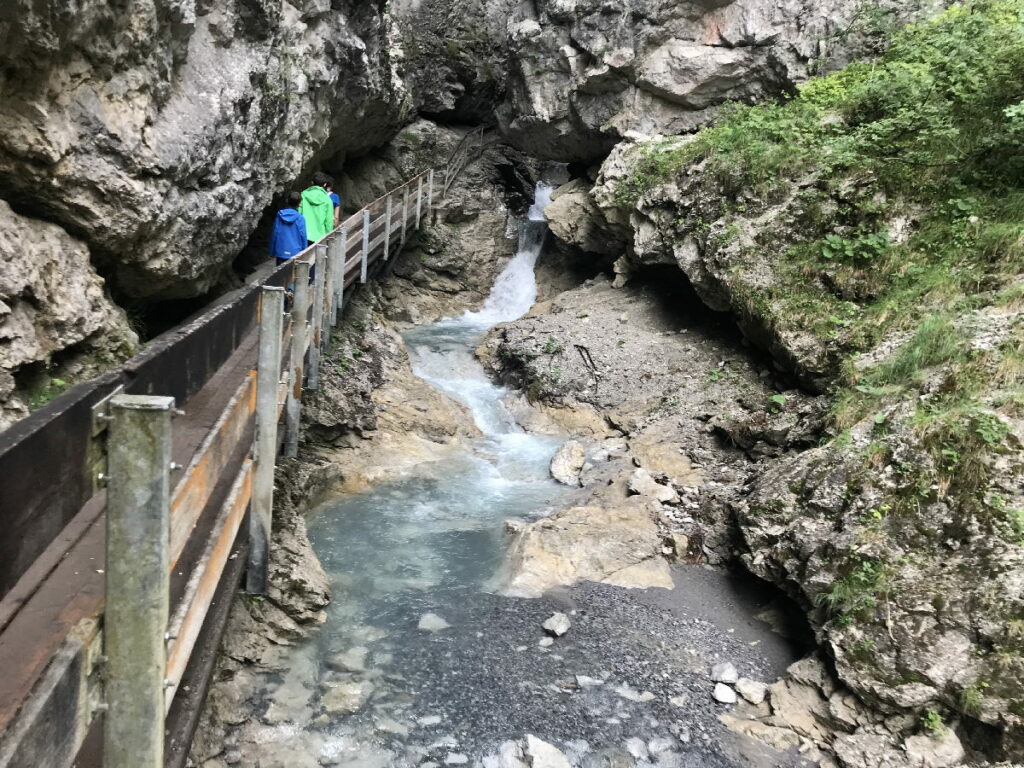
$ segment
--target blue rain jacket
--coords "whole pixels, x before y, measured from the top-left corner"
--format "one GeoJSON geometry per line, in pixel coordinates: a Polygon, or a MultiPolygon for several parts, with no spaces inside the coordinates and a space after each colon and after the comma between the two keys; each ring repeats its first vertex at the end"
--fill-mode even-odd
{"type": "Polygon", "coordinates": [[[280,259],[288,259],[292,258],[307,247],[307,235],[305,217],[293,208],[286,208],[279,211],[274,221],[274,227],[271,235],[269,249],[271,255],[280,259]]]}

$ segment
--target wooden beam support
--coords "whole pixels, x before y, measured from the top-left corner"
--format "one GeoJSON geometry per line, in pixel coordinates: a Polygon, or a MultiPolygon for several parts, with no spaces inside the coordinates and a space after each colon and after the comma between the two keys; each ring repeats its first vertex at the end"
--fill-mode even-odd
{"type": "Polygon", "coordinates": [[[284,311],[284,289],[263,286],[261,296],[260,332],[256,390],[256,437],[254,451],[256,466],[253,482],[253,496],[250,520],[250,556],[246,586],[248,593],[266,595],[269,568],[274,479],[278,442],[277,432],[278,418],[277,408],[282,350],[281,339],[284,311]]]}
{"type": "Polygon", "coordinates": [[[294,273],[294,293],[292,307],[292,320],[293,330],[290,354],[291,388],[286,408],[286,429],[284,457],[297,457],[300,434],[302,389],[304,378],[305,354],[308,332],[309,284],[309,263],[304,261],[296,261],[294,273]]]}
{"type": "Polygon", "coordinates": [[[316,249],[316,261],[313,274],[313,285],[310,298],[312,307],[310,321],[311,335],[308,346],[308,362],[307,389],[314,391],[319,390],[319,373],[322,350],[323,311],[327,266],[327,245],[318,245],[316,249]]]}
{"type": "Polygon", "coordinates": [[[256,388],[253,376],[247,376],[239,386],[222,414],[206,436],[190,462],[181,480],[172,493],[170,532],[170,560],[172,569],[178,561],[199,518],[234,452],[235,448],[244,435],[256,405],[256,388]]]}
{"type": "Polygon", "coordinates": [[[109,472],[107,519],[106,605],[104,627],[107,662],[106,701],[108,709],[104,722],[104,768],[163,768],[166,661],[166,634],[169,615],[169,478],[171,458],[171,420],[174,408],[174,398],[142,395],[117,395],[110,402],[109,472]]]}
{"type": "Polygon", "coordinates": [[[370,217],[370,211],[364,208],[363,213],[362,238],[362,245],[360,275],[360,283],[365,284],[367,280],[367,273],[369,253],[370,217]]]}
{"type": "MultiPolygon", "coordinates": [[[[184,596],[171,622],[168,633],[171,644],[169,650],[166,676],[167,680],[166,709],[170,709],[178,689],[231,553],[232,547],[250,501],[256,502],[253,493],[254,479],[253,462],[247,459],[243,464],[213,528],[201,559],[193,572],[184,596]]],[[[250,557],[250,574],[252,561],[250,557]]]]}

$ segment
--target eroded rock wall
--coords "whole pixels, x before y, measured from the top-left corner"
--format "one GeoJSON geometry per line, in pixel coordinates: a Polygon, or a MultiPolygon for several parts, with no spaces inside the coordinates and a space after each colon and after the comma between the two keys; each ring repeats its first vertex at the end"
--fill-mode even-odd
{"type": "Polygon", "coordinates": [[[138,341],[123,312],[110,299],[103,280],[91,264],[87,247],[57,226],[18,215],[0,199],[0,430],[26,415],[30,407],[37,406],[60,393],[70,380],[87,378],[132,353],[138,341]]]}
{"type": "MultiPolygon", "coordinates": [[[[499,116],[504,131],[513,143],[536,157],[592,163],[600,161],[621,138],[690,132],[709,122],[722,104],[729,101],[752,102],[788,90],[816,70],[836,67],[871,48],[871,30],[862,23],[866,5],[847,0],[766,2],[750,0],[675,3],[640,0],[613,4],[596,0],[542,0],[521,4],[508,23],[509,72],[499,116]]],[[[913,13],[919,4],[900,4],[900,12],[913,13]]],[[[876,9],[898,5],[882,3],[876,9]]]]}
{"type": "Polygon", "coordinates": [[[0,195],[56,223],[83,240],[124,292],[135,298],[164,299],[201,295],[220,281],[276,191],[300,176],[324,153],[364,151],[388,139],[408,112],[407,93],[398,71],[401,56],[394,27],[376,4],[304,2],[295,4],[248,1],[205,3],[192,0],[137,0],[121,7],[99,2],[80,3],[73,14],[45,11],[30,4],[17,5],[0,19],[0,195]]]}

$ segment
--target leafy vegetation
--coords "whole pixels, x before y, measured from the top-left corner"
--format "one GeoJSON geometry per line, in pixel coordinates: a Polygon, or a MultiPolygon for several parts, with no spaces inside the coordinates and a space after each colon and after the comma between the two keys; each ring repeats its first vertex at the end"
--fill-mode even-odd
{"type": "Polygon", "coordinates": [[[832,583],[828,590],[819,595],[818,604],[825,609],[826,613],[841,624],[849,624],[855,619],[868,619],[878,605],[880,599],[888,599],[893,573],[893,569],[891,565],[875,558],[859,555],[853,555],[843,570],[843,575],[832,583]]]}
{"type": "Polygon", "coordinates": [[[946,733],[946,730],[943,719],[939,712],[933,709],[927,709],[921,719],[921,725],[924,731],[933,737],[940,738],[946,733]]]}
{"type": "MultiPolygon", "coordinates": [[[[736,312],[777,336],[796,334],[816,337],[826,359],[821,364],[834,389],[833,432],[838,435],[866,419],[880,436],[900,424],[911,428],[929,459],[899,466],[905,497],[887,501],[895,511],[913,509],[927,499],[948,498],[1006,540],[1024,542],[1024,514],[993,489],[993,457],[1013,451],[1008,419],[1024,417],[1024,327],[1005,328],[994,344],[975,344],[971,313],[989,307],[1018,312],[1024,304],[1024,86],[1024,0],[980,0],[953,7],[933,19],[898,30],[876,61],[856,62],[833,74],[815,78],[775,104],[727,107],[716,124],[693,137],[661,139],[639,145],[617,194],[622,205],[657,203],[661,185],[685,172],[712,186],[721,198],[676,220],[677,236],[697,238],[705,249],[736,248],[729,286],[736,312]],[[736,215],[774,205],[791,213],[744,243],[718,236],[735,230],[736,215]],[[746,266],[764,252],[779,253],[772,282],[747,281],[746,266]],[[883,343],[884,352],[854,367],[855,355],[883,343]]],[[[856,614],[873,573],[862,563],[825,599],[832,611],[856,614]]]]}
{"type": "Polygon", "coordinates": [[[69,388],[70,383],[62,378],[48,376],[42,385],[30,394],[29,401],[29,408],[34,411],[45,405],[60,395],[69,388]]]}

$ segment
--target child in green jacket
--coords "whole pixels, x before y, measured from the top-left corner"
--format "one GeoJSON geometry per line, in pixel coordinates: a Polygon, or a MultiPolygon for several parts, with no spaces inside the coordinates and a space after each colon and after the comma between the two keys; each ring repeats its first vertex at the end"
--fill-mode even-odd
{"type": "Polygon", "coordinates": [[[313,178],[313,184],[302,192],[302,200],[299,210],[306,222],[307,238],[310,244],[320,240],[332,231],[334,226],[334,205],[326,188],[333,186],[332,178],[321,172],[317,172],[313,178]]]}

